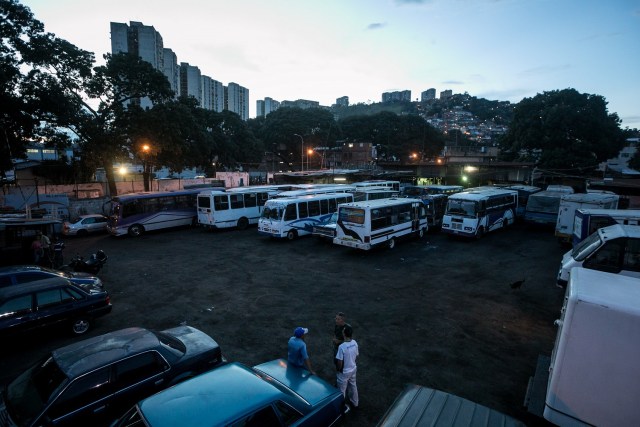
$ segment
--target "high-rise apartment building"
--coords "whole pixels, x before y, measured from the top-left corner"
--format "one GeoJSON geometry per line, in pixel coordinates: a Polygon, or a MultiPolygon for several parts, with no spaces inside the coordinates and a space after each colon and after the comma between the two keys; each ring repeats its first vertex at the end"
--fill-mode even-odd
{"type": "Polygon", "coordinates": [[[163,50],[163,59],[164,67],[163,71],[169,82],[171,88],[174,92],[176,97],[180,96],[179,90],[180,90],[179,80],[180,76],[179,72],[179,68],[176,55],[171,49],[165,48],[163,50]]]}
{"type": "MultiPolygon", "coordinates": [[[[153,26],[146,26],[139,22],[131,21],[129,25],[122,23],[110,22],[111,40],[111,48],[112,54],[123,53],[129,53],[134,55],[149,63],[157,70],[161,72],[165,72],[164,63],[164,54],[163,41],[161,35],[155,30],[153,26]]],[[[137,103],[143,108],[149,108],[153,105],[150,99],[146,98],[131,101],[137,103]]]]}
{"type": "Polygon", "coordinates": [[[299,99],[295,101],[290,101],[286,100],[282,101],[280,107],[289,107],[305,109],[314,108],[320,108],[320,105],[318,101],[299,99]]]}
{"type": "Polygon", "coordinates": [[[265,97],[264,100],[258,100],[256,106],[257,107],[256,112],[256,117],[266,117],[270,113],[276,110],[280,107],[280,102],[277,101],[269,97],[265,97]]]}
{"type": "Polygon", "coordinates": [[[223,111],[224,107],[224,87],[222,83],[207,76],[203,75],[201,78],[202,90],[202,97],[201,106],[202,108],[219,112],[223,111]]]}
{"type": "Polygon", "coordinates": [[[225,92],[226,96],[226,109],[239,115],[242,120],[248,120],[249,116],[249,90],[235,83],[232,82],[227,85],[225,92]]]}
{"type": "Polygon", "coordinates": [[[192,66],[184,62],[180,62],[180,96],[191,97],[195,98],[200,106],[202,102],[202,97],[201,72],[197,66],[192,66]]]}
{"type": "Polygon", "coordinates": [[[387,102],[406,101],[411,102],[411,91],[409,90],[402,91],[386,92],[382,94],[382,103],[387,102]]]}
{"type": "Polygon", "coordinates": [[[347,96],[343,96],[341,97],[336,99],[336,104],[337,106],[348,107],[349,105],[349,97],[347,96]]]}
{"type": "Polygon", "coordinates": [[[451,98],[453,95],[453,93],[451,89],[447,89],[449,90],[444,90],[440,92],[440,99],[444,99],[451,98]]]}
{"type": "Polygon", "coordinates": [[[435,88],[431,88],[424,91],[421,94],[421,101],[423,102],[433,100],[435,100],[436,94],[436,90],[435,88]]]}

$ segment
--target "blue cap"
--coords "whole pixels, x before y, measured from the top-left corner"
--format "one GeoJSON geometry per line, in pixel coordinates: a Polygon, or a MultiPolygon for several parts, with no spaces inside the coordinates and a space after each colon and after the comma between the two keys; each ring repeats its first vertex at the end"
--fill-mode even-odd
{"type": "Polygon", "coordinates": [[[295,337],[299,338],[308,333],[310,331],[306,328],[300,327],[297,327],[294,331],[294,333],[295,337]]]}

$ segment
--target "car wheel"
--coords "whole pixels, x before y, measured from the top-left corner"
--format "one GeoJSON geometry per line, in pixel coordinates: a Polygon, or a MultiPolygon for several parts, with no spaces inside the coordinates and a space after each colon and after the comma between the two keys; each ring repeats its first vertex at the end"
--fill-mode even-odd
{"type": "Polygon", "coordinates": [[[239,219],[237,223],[237,229],[241,230],[245,230],[248,227],[249,223],[247,219],[248,218],[243,217],[239,219]]]}
{"type": "Polygon", "coordinates": [[[294,230],[290,230],[287,234],[287,236],[286,236],[289,241],[295,240],[297,236],[297,232],[294,230]]]}
{"type": "Polygon", "coordinates": [[[135,224],[130,227],[128,231],[129,235],[133,237],[137,237],[143,234],[144,232],[144,227],[139,224],[135,224]]]}
{"type": "Polygon", "coordinates": [[[86,333],[90,328],[90,323],[88,319],[86,318],[79,318],[75,320],[74,320],[72,324],[72,331],[74,335],[81,335],[86,333]]]}
{"type": "Polygon", "coordinates": [[[89,231],[81,229],[83,230],[78,230],[77,232],[77,236],[82,237],[87,236],[89,231]]]}
{"type": "Polygon", "coordinates": [[[198,226],[198,221],[197,217],[193,217],[191,222],[191,226],[194,227],[198,226]]]}
{"type": "Polygon", "coordinates": [[[393,249],[395,246],[395,240],[396,239],[392,238],[388,241],[388,247],[389,249],[393,249]]]}

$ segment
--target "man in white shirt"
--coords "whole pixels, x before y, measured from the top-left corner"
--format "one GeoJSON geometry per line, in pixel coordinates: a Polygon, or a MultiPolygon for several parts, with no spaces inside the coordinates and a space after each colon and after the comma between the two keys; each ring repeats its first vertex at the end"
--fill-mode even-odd
{"type": "Polygon", "coordinates": [[[336,357],[337,361],[336,365],[337,369],[337,385],[343,394],[346,400],[349,402],[353,409],[357,409],[359,403],[358,392],[356,382],[356,375],[357,369],[356,360],[359,354],[357,342],[352,339],[353,328],[347,324],[343,330],[344,342],[338,347],[338,351],[336,357]]]}

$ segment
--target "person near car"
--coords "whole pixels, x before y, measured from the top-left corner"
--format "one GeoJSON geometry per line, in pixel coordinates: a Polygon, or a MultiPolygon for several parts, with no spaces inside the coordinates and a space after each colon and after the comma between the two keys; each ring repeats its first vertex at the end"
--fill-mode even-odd
{"type": "Polygon", "coordinates": [[[353,332],[353,328],[349,325],[345,325],[343,329],[344,342],[339,346],[336,358],[338,359],[336,367],[337,369],[337,385],[352,408],[357,410],[359,403],[359,399],[356,381],[356,376],[357,368],[356,361],[359,354],[359,350],[357,342],[352,338],[353,332]]]}
{"type": "Polygon", "coordinates": [[[41,244],[42,249],[42,253],[41,262],[46,264],[49,259],[50,255],[50,250],[51,242],[49,238],[46,234],[39,232],[38,231],[38,234],[41,244]]]}
{"type": "Polygon", "coordinates": [[[306,334],[308,334],[308,328],[296,327],[294,331],[294,335],[288,340],[288,361],[291,365],[307,369],[310,373],[316,375],[311,365],[307,350],[305,339],[306,334]]]}
{"type": "Polygon", "coordinates": [[[44,253],[41,240],[40,233],[38,232],[35,237],[31,245],[31,248],[33,255],[34,264],[38,265],[43,257],[44,253]]]}
{"type": "Polygon", "coordinates": [[[338,312],[335,317],[335,321],[333,342],[334,350],[333,354],[334,360],[334,364],[337,364],[337,360],[336,356],[338,351],[339,346],[344,342],[343,331],[345,326],[347,325],[346,320],[346,315],[342,312],[338,312]]]}

